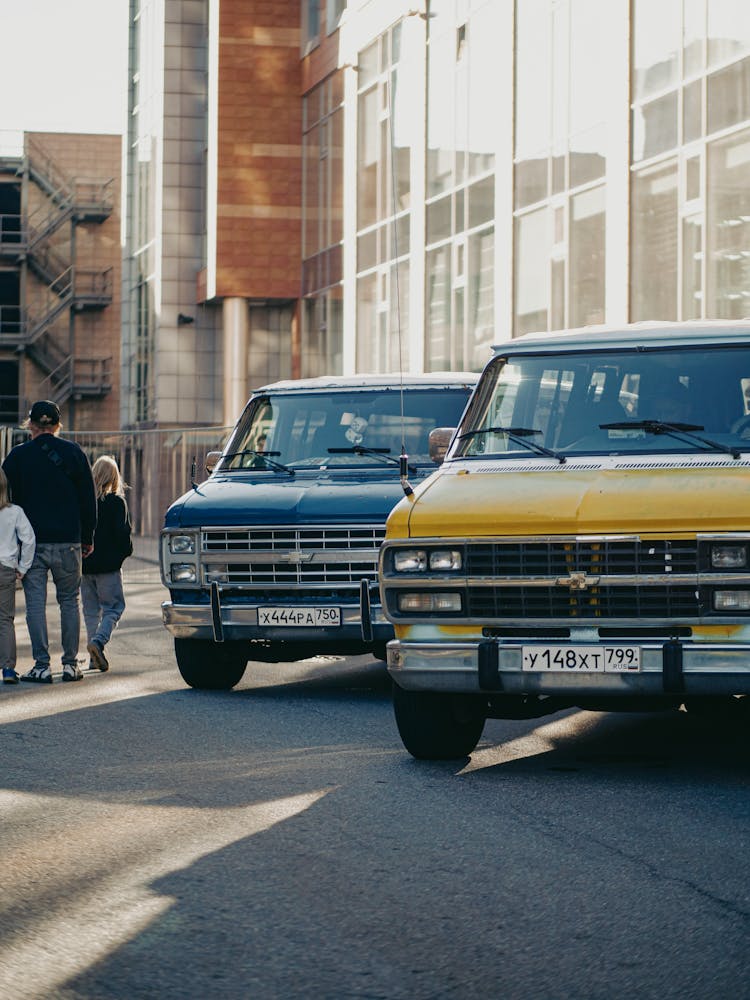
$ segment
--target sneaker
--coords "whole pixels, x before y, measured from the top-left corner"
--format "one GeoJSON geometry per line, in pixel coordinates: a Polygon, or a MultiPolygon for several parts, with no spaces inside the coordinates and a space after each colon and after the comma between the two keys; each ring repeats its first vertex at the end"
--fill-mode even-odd
{"type": "Polygon", "coordinates": [[[21,676],[20,680],[28,682],[51,684],[53,681],[51,670],[49,665],[36,664],[29,672],[21,676]]]}
{"type": "Polygon", "coordinates": [[[106,672],[109,668],[109,664],[105,655],[102,643],[99,640],[93,639],[87,644],[87,649],[92,661],[101,672],[106,672]]]}
{"type": "Polygon", "coordinates": [[[67,682],[78,681],[83,679],[83,674],[76,664],[66,664],[63,666],[62,681],[67,682]]]}
{"type": "Polygon", "coordinates": [[[3,684],[19,684],[19,676],[14,668],[3,668],[2,672],[3,684]]]}

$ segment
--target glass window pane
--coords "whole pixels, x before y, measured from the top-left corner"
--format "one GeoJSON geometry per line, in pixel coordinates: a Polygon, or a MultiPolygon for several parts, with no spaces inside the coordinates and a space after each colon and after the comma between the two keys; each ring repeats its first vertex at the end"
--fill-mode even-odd
{"type": "Polygon", "coordinates": [[[711,0],[708,4],[708,53],[709,67],[733,59],[750,50],[750,4],[745,0],[711,0]]]}
{"type": "Polygon", "coordinates": [[[357,224],[360,229],[374,223],[377,219],[378,147],[378,108],[376,87],[359,96],[358,130],[358,181],[357,185],[358,199],[358,217],[357,224]]]}
{"type": "Polygon", "coordinates": [[[569,297],[570,324],[576,327],[604,322],[605,288],[605,188],[599,187],[573,197],[571,203],[570,224],[569,275],[570,284],[569,297]]]}
{"type": "Polygon", "coordinates": [[[428,52],[427,115],[427,195],[432,196],[446,190],[452,182],[454,153],[453,126],[453,62],[452,35],[446,34],[434,37],[431,30],[428,52]]]}
{"type": "Polygon", "coordinates": [[[498,5],[487,4],[472,16],[470,24],[469,73],[468,131],[469,137],[469,176],[474,177],[479,174],[493,169],[495,160],[494,139],[494,130],[487,125],[494,120],[494,106],[498,89],[498,73],[499,61],[497,57],[498,19],[498,5]]]}
{"type": "Polygon", "coordinates": [[[525,159],[534,154],[548,151],[551,134],[551,45],[550,6],[548,0],[524,0],[516,5],[516,154],[519,159],[525,159]]]}
{"type": "Polygon", "coordinates": [[[704,65],[703,46],[706,28],[706,0],[683,0],[683,71],[685,78],[701,71],[704,65]]]}
{"type": "Polygon", "coordinates": [[[575,0],[570,7],[570,133],[582,133],[606,121],[610,94],[609,82],[614,66],[607,40],[612,22],[610,5],[599,0],[575,0]]]}
{"type": "Polygon", "coordinates": [[[586,132],[571,137],[570,142],[569,165],[569,181],[570,187],[576,187],[605,176],[606,168],[606,144],[607,138],[605,125],[600,125],[590,129],[586,132]]]}
{"type": "Polygon", "coordinates": [[[426,329],[425,362],[426,370],[446,370],[450,368],[450,286],[451,282],[450,267],[450,247],[444,246],[427,254],[426,267],[426,329]]]}
{"type": "Polygon", "coordinates": [[[448,195],[426,206],[426,226],[427,230],[426,243],[431,244],[449,238],[451,234],[451,196],[448,195]]]}
{"type": "Polygon", "coordinates": [[[733,125],[747,121],[750,117],[750,58],[745,59],[707,77],[707,103],[708,115],[707,132],[712,133],[733,125]]]}
{"type": "Polygon", "coordinates": [[[700,319],[702,315],[703,286],[702,281],[702,226],[700,217],[691,217],[683,220],[683,244],[682,255],[683,259],[682,274],[682,320],[700,319]]]}
{"type": "Polygon", "coordinates": [[[469,268],[468,281],[468,328],[467,332],[468,346],[465,363],[470,370],[478,370],[484,367],[489,359],[494,338],[494,230],[487,230],[470,236],[468,251],[469,268]]]}
{"type": "Polygon", "coordinates": [[[634,0],[633,6],[634,32],[633,52],[634,68],[633,90],[636,98],[643,98],[674,85],[678,78],[678,55],[680,47],[681,13],[681,0],[634,0]]]}
{"type": "Polygon", "coordinates": [[[548,277],[548,266],[550,247],[549,214],[546,208],[524,215],[516,220],[515,247],[516,274],[515,279],[515,335],[548,329],[549,292],[548,277]]]}
{"type": "Polygon", "coordinates": [[[494,220],[494,194],[495,182],[494,175],[473,184],[468,190],[469,214],[468,228],[474,228],[486,222],[494,220]]]}
{"type": "Polygon", "coordinates": [[[545,156],[520,161],[516,164],[514,176],[515,194],[515,206],[519,208],[532,204],[547,197],[549,192],[548,177],[548,160],[545,156]]]}
{"type": "Polygon", "coordinates": [[[702,137],[702,80],[696,80],[684,87],[683,92],[683,142],[690,142],[702,137]]]}
{"type": "Polygon", "coordinates": [[[673,92],[634,109],[633,136],[633,158],[635,162],[652,157],[677,147],[677,93],[673,92]]]}
{"type": "Polygon", "coordinates": [[[707,240],[708,244],[707,307],[707,318],[750,318],[750,186],[747,179],[750,174],[750,130],[739,135],[710,144],[708,152],[708,183],[707,240]]]}
{"type": "Polygon", "coordinates": [[[634,175],[632,189],[631,264],[631,321],[656,319],[677,320],[677,263],[678,188],[677,165],[674,160],[668,164],[646,170],[634,175]]]}

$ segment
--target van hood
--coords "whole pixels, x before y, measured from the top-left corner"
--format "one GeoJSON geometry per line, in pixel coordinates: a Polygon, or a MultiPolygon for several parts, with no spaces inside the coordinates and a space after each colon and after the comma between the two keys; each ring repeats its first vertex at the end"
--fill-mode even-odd
{"type": "Polygon", "coordinates": [[[400,484],[398,468],[388,469],[388,478],[361,476],[342,478],[338,476],[275,478],[263,477],[215,476],[182,496],[171,505],[166,514],[164,527],[177,527],[258,525],[331,524],[384,522],[389,512],[404,494],[400,484]]]}
{"type": "Polygon", "coordinates": [[[514,470],[510,462],[500,471],[485,471],[465,466],[455,471],[445,468],[416,491],[414,501],[403,500],[389,521],[388,535],[420,537],[439,536],[498,536],[684,533],[750,530],[750,460],[703,459],[691,464],[681,462],[670,467],[669,456],[637,464],[579,468],[574,465],[549,465],[538,471],[514,470]]]}

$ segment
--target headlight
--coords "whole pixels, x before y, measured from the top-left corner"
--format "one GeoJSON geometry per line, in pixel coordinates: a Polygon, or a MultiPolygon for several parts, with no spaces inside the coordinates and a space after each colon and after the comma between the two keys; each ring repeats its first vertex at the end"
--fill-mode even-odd
{"type": "Polygon", "coordinates": [[[194,583],[197,581],[196,568],[193,564],[174,564],[171,568],[171,581],[174,583],[194,583]]]}
{"type": "Polygon", "coordinates": [[[719,590],[714,593],[714,609],[718,611],[731,612],[745,612],[750,611],[750,591],[744,590],[719,590]]]}
{"type": "Polygon", "coordinates": [[[712,545],[711,550],[711,562],[712,568],[721,569],[728,569],[743,568],[747,566],[747,547],[743,544],[723,544],[721,545],[712,545]]]}
{"type": "Polygon", "coordinates": [[[398,608],[401,613],[457,613],[461,611],[461,595],[457,593],[407,593],[399,593],[397,600],[398,608]]]}
{"type": "Polygon", "coordinates": [[[427,553],[423,550],[416,550],[403,549],[394,551],[394,568],[396,572],[424,572],[427,567],[427,553]]]}
{"type": "Polygon", "coordinates": [[[169,543],[169,549],[172,554],[191,554],[195,552],[195,535],[176,534],[170,536],[169,543]]]}
{"type": "Polygon", "coordinates": [[[429,566],[431,570],[444,571],[454,571],[462,569],[462,554],[460,550],[434,550],[429,552],[429,566]]]}

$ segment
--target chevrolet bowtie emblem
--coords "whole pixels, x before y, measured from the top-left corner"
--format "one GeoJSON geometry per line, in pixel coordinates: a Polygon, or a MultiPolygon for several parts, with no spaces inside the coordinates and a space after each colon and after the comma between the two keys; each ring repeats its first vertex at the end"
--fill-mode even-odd
{"type": "Polygon", "coordinates": [[[299,550],[293,550],[288,552],[284,558],[289,562],[299,564],[312,561],[313,557],[313,553],[309,552],[303,552],[299,550]]]}
{"type": "Polygon", "coordinates": [[[571,591],[581,591],[599,585],[600,577],[596,576],[589,576],[584,572],[573,572],[567,577],[560,577],[556,579],[556,584],[560,586],[565,586],[569,587],[571,591]]]}

